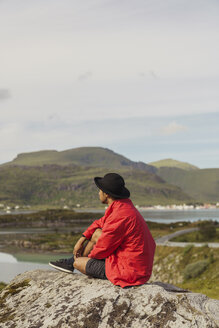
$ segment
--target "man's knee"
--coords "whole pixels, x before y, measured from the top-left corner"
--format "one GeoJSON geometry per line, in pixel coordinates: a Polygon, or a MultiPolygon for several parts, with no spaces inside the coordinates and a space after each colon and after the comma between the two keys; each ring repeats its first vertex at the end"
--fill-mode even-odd
{"type": "Polygon", "coordinates": [[[74,268],[83,273],[86,274],[86,265],[87,263],[90,259],[87,257],[80,257],[76,258],[73,264],[74,268]]]}
{"type": "Polygon", "coordinates": [[[79,258],[75,258],[73,265],[75,269],[78,269],[80,265],[80,261],[79,258]]]}
{"type": "Polygon", "coordinates": [[[91,241],[95,243],[96,243],[100,236],[101,236],[102,232],[102,230],[98,228],[99,229],[96,229],[91,238],[91,241]]]}

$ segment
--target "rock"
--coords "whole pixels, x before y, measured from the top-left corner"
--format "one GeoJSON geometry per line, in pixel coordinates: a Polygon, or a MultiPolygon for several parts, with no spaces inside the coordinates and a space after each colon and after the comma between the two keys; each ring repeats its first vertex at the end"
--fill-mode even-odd
{"type": "Polygon", "coordinates": [[[181,327],[188,328],[219,328],[219,301],[211,299],[204,295],[186,291],[172,285],[159,282],[149,283],[141,286],[124,289],[113,285],[108,281],[95,279],[79,274],[67,274],[56,271],[35,270],[17,276],[0,294],[0,328],[41,328],[90,328],[125,327],[175,328],[181,327]]]}
{"type": "Polygon", "coordinates": [[[25,240],[23,242],[23,247],[26,248],[31,248],[33,243],[31,241],[25,240]]]}

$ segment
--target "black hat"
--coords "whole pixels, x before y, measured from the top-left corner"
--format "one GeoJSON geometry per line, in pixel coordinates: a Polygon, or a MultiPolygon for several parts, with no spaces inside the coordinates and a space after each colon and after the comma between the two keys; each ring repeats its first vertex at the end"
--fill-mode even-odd
{"type": "Polygon", "coordinates": [[[95,177],[94,179],[95,183],[99,189],[113,197],[118,198],[129,198],[130,194],[129,190],[126,187],[125,189],[125,184],[124,180],[119,174],[113,173],[107,173],[103,178],[101,177],[95,177]]]}

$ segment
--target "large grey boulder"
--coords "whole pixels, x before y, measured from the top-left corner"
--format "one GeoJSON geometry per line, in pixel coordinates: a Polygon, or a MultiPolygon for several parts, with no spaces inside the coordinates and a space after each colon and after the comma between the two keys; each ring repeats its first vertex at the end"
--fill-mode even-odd
{"type": "Polygon", "coordinates": [[[11,282],[9,286],[2,291],[0,297],[0,327],[18,328],[70,328],[68,327],[78,328],[134,327],[173,328],[181,327],[188,328],[194,327],[203,328],[214,328],[219,327],[219,301],[211,299],[202,294],[192,293],[183,290],[174,286],[157,282],[153,283],[149,283],[141,286],[124,289],[113,285],[108,281],[100,280],[77,274],[67,274],[60,272],[53,271],[35,270],[19,275],[11,282]]]}

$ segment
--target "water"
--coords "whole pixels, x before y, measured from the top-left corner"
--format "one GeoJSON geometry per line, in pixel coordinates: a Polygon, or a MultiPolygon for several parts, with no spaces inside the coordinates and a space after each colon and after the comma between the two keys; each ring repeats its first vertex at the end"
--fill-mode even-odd
{"type": "Polygon", "coordinates": [[[15,214],[13,215],[20,214],[28,214],[35,213],[38,211],[26,210],[9,210],[9,213],[5,212],[7,211],[0,210],[0,215],[10,215],[15,214]]]}
{"type": "Polygon", "coordinates": [[[35,233],[40,234],[51,233],[55,233],[60,232],[58,233],[65,232],[73,231],[76,233],[82,232],[86,230],[86,229],[90,223],[86,224],[88,225],[81,225],[76,226],[76,225],[69,227],[62,227],[58,229],[46,228],[18,228],[16,229],[2,228],[0,232],[0,235],[17,234],[33,234],[35,233]]]}
{"type": "MultiPolygon", "coordinates": [[[[38,263],[32,262],[20,261],[14,256],[10,254],[0,252],[0,282],[3,282],[8,283],[17,275],[25,272],[26,271],[36,270],[37,269],[48,270],[57,271],[47,264],[38,263]]],[[[39,254],[37,257],[38,262],[39,261],[45,261],[45,258],[42,254],[41,260],[39,254]]],[[[48,264],[49,260],[54,260],[54,255],[48,256],[50,255],[46,255],[48,259],[48,264]]],[[[61,258],[63,258],[63,255],[56,255],[56,259],[61,258]]],[[[79,271],[75,269],[74,273],[80,273],[79,271]]],[[[32,256],[32,261],[34,261],[34,253],[32,256]]],[[[64,255],[64,257],[69,257],[65,255],[64,255]]]]}
{"type": "Polygon", "coordinates": [[[151,221],[161,223],[171,223],[183,221],[188,222],[193,222],[201,220],[211,220],[219,222],[219,209],[200,209],[198,210],[193,209],[189,210],[150,210],[140,211],[146,221],[151,221]]]}
{"type": "Polygon", "coordinates": [[[27,262],[19,261],[12,255],[11,254],[3,253],[0,252],[0,281],[7,283],[9,283],[16,275],[24,272],[27,271],[38,269],[53,269],[48,265],[44,264],[27,262]]]}
{"type": "MultiPolygon", "coordinates": [[[[146,221],[151,221],[161,223],[171,223],[183,221],[189,222],[193,222],[201,220],[211,220],[219,222],[219,208],[215,209],[199,209],[177,210],[139,210],[141,214],[142,214],[146,221]]],[[[104,214],[104,210],[90,209],[86,209],[88,210],[82,209],[84,210],[75,210],[78,212],[102,213],[104,214]]]]}
{"type": "MultiPolygon", "coordinates": [[[[201,220],[213,220],[219,222],[219,208],[215,209],[201,209],[195,210],[197,209],[181,210],[140,210],[140,212],[147,221],[151,221],[161,223],[172,223],[182,221],[186,221],[193,222],[201,220]]],[[[104,213],[105,209],[75,209],[76,213],[77,212],[104,213]]],[[[34,213],[37,211],[17,211],[12,214],[30,213],[34,213]]],[[[76,225],[77,221],[75,221],[75,225],[74,229],[78,228],[76,225]]],[[[6,213],[0,211],[0,215],[4,214],[6,213]]],[[[82,228],[80,225],[79,229],[82,230],[82,228]]],[[[44,230],[43,228],[38,230],[44,230]]],[[[86,228],[86,226],[83,227],[86,228]]]]}

